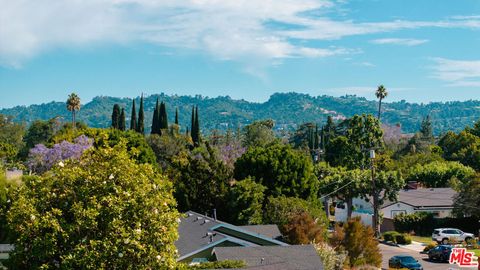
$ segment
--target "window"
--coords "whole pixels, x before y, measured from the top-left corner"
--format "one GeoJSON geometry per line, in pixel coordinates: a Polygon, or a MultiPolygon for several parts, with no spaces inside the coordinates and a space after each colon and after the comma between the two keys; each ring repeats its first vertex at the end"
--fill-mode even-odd
{"type": "Polygon", "coordinates": [[[406,214],[406,210],[392,210],[391,213],[391,217],[393,218],[397,215],[402,214],[406,214]]]}

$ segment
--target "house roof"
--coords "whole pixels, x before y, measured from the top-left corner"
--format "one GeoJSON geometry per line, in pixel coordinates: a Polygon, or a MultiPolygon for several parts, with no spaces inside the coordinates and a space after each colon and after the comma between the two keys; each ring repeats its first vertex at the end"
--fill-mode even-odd
{"type": "Polygon", "coordinates": [[[399,191],[398,198],[397,202],[388,201],[381,207],[383,208],[387,207],[396,203],[401,202],[414,207],[425,207],[429,208],[438,207],[453,207],[453,201],[454,197],[457,193],[453,189],[449,188],[419,188],[417,189],[408,189],[399,191]]]}
{"type": "Polygon", "coordinates": [[[229,245],[244,246],[273,245],[288,245],[284,243],[259,233],[223,222],[214,219],[189,210],[180,220],[178,230],[179,238],[175,243],[177,249],[180,256],[179,259],[180,261],[190,257],[200,252],[209,250],[218,245],[225,245],[229,242],[229,245]]]}
{"type": "Polygon", "coordinates": [[[254,225],[238,226],[239,228],[259,234],[269,237],[273,239],[279,239],[283,236],[282,235],[277,225],[273,224],[274,225],[254,225]]]}
{"type": "Polygon", "coordinates": [[[303,270],[324,270],[323,265],[313,245],[295,245],[293,246],[269,246],[247,247],[215,247],[213,251],[217,260],[219,261],[228,260],[244,260],[247,266],[246,269],[261,269],[265,270],[270,269],[281,269],[288,270],[292,269],[303,270]]]}

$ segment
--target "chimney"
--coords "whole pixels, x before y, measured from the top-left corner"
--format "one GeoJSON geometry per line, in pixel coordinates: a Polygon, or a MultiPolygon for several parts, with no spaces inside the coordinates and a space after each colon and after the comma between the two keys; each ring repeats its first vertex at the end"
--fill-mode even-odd
{"type": "Polygon", "coordinates": [[[214,207],[213,212],[213,217],[216,222],[217,220],[216,207],[215,209],[214,207]]]}
{"type": "Polygon", "coordinates": [[[416,181],[408,181],[407,185],[407,189],[415,189],[415,191],[418,187],[418,182],[416,181]]]}

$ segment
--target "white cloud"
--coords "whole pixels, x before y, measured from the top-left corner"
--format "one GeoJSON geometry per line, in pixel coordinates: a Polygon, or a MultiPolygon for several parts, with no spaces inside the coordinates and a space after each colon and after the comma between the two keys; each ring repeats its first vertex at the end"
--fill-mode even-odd
{"type": "Polygon", "coordinates": [[[416,39],[396,38],[381,38],[383,39],[379,39],[371,40],[371,43],[378,44],[389,44],[396,45],[411,46],[415,46],[423,44],[429,41],[425,39],[416,39]]]}
{"type": "MultiPolygon", "coordinates": [[[[0,64],[14,66],[19,66],[25,61],[43,52],[57,48],[63,48],[125,43],[146,42],[175,49],[186,48],[207,53],[224,60],[233,60],[247,63],[271,61],[277,62],[281,59],[292,57],[326,57],[335,55],[356,53],[359,51],[351,48],[306,46],[304,41],[313,40],[334,40],[347,36],[386,32],[425,27],[462,28],[480,28],[480,19],[475,17],[453,18],[449,20],[433,22],[425,21],[401,21],[366,23],[358,23],[350,20],[336,21],[323,16],[309,17],[301,14],[311,10],[328,11],[339,5],[339,1],[327,0],[168,0],[159,1],[153,0],[0,0],[0,64]],[[276,29],[269,24],[270,22],[297,26],[276,29]]],[[[317,14],[328,14],[328,12],[320,12],[317,14]]]]}
{"type": "Polygon", "coordinates": [[[442,58],[434,58],[433,61],[437,64],[432,67],[433,71],[432,77],[446,82],[448,83],[448,86],[469,87],[480,87],[480,60],[454,60],[442,58]]]}

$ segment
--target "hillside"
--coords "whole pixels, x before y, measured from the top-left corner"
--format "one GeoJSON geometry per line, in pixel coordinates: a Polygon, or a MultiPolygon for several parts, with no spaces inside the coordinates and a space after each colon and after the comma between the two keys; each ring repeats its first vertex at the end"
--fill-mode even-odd
{"type": "MultiPolygon", "coordinates": [[[[149,129],[154,105],[157,98],[167,103],[169,121],[173,122],[176,107],[178,107],[181,126],[185,127],[190,125],[190,118],[192,105],[199,105],[202,129],[206,130],[217,129],[224,130],[228,127],[235,129],[257,119],[263,119],[270,118],[275,120],[277,128],[291,130],[298,124],[304,122],[312,122],[323,123],[329,114],[339,119],[357,114],[368,113],[377,114],[377,101],[351,95],[342,97],[322,96],[313,97],[309,95],[296,93],[276,93],[271,96],[269,100],[263,103],[257,103],[223,97],[209,98],[200,96],[154,95],[145,98],[146,124],[146,129],[149,129]]],[[[417,131],[424,116],[430,114],[436,134],[452,130],[457,131],[462,129],[467,125],[471,125],[480,118],[480,101],[472,101],[439,102],[424,104],[409,103],[404,101],[398,102],[384,103],[382,118],[383,122],[390,125],[401,124],[403,133],[411,133],[417,131]]],[[[128,118],[131,110],[131,99],[100,96],[83,105],[78,115],[78,119],[93,127],[108,127],[110,123],[111,112],[113,105],[117,103],[126,108],[128,118]]],[[[11,115],[15,121],[29,123],[36,119],[48,119],[58,116],[63,117],[65,122],[70,119],[70,113],[66,110],[64,102],[51,102],[45,104],[26,106],[20,106],[0,110],[0,114],[11,115]]],[[[138,109],[139,100],[137,96],[136,100],[138,109]]]]}

